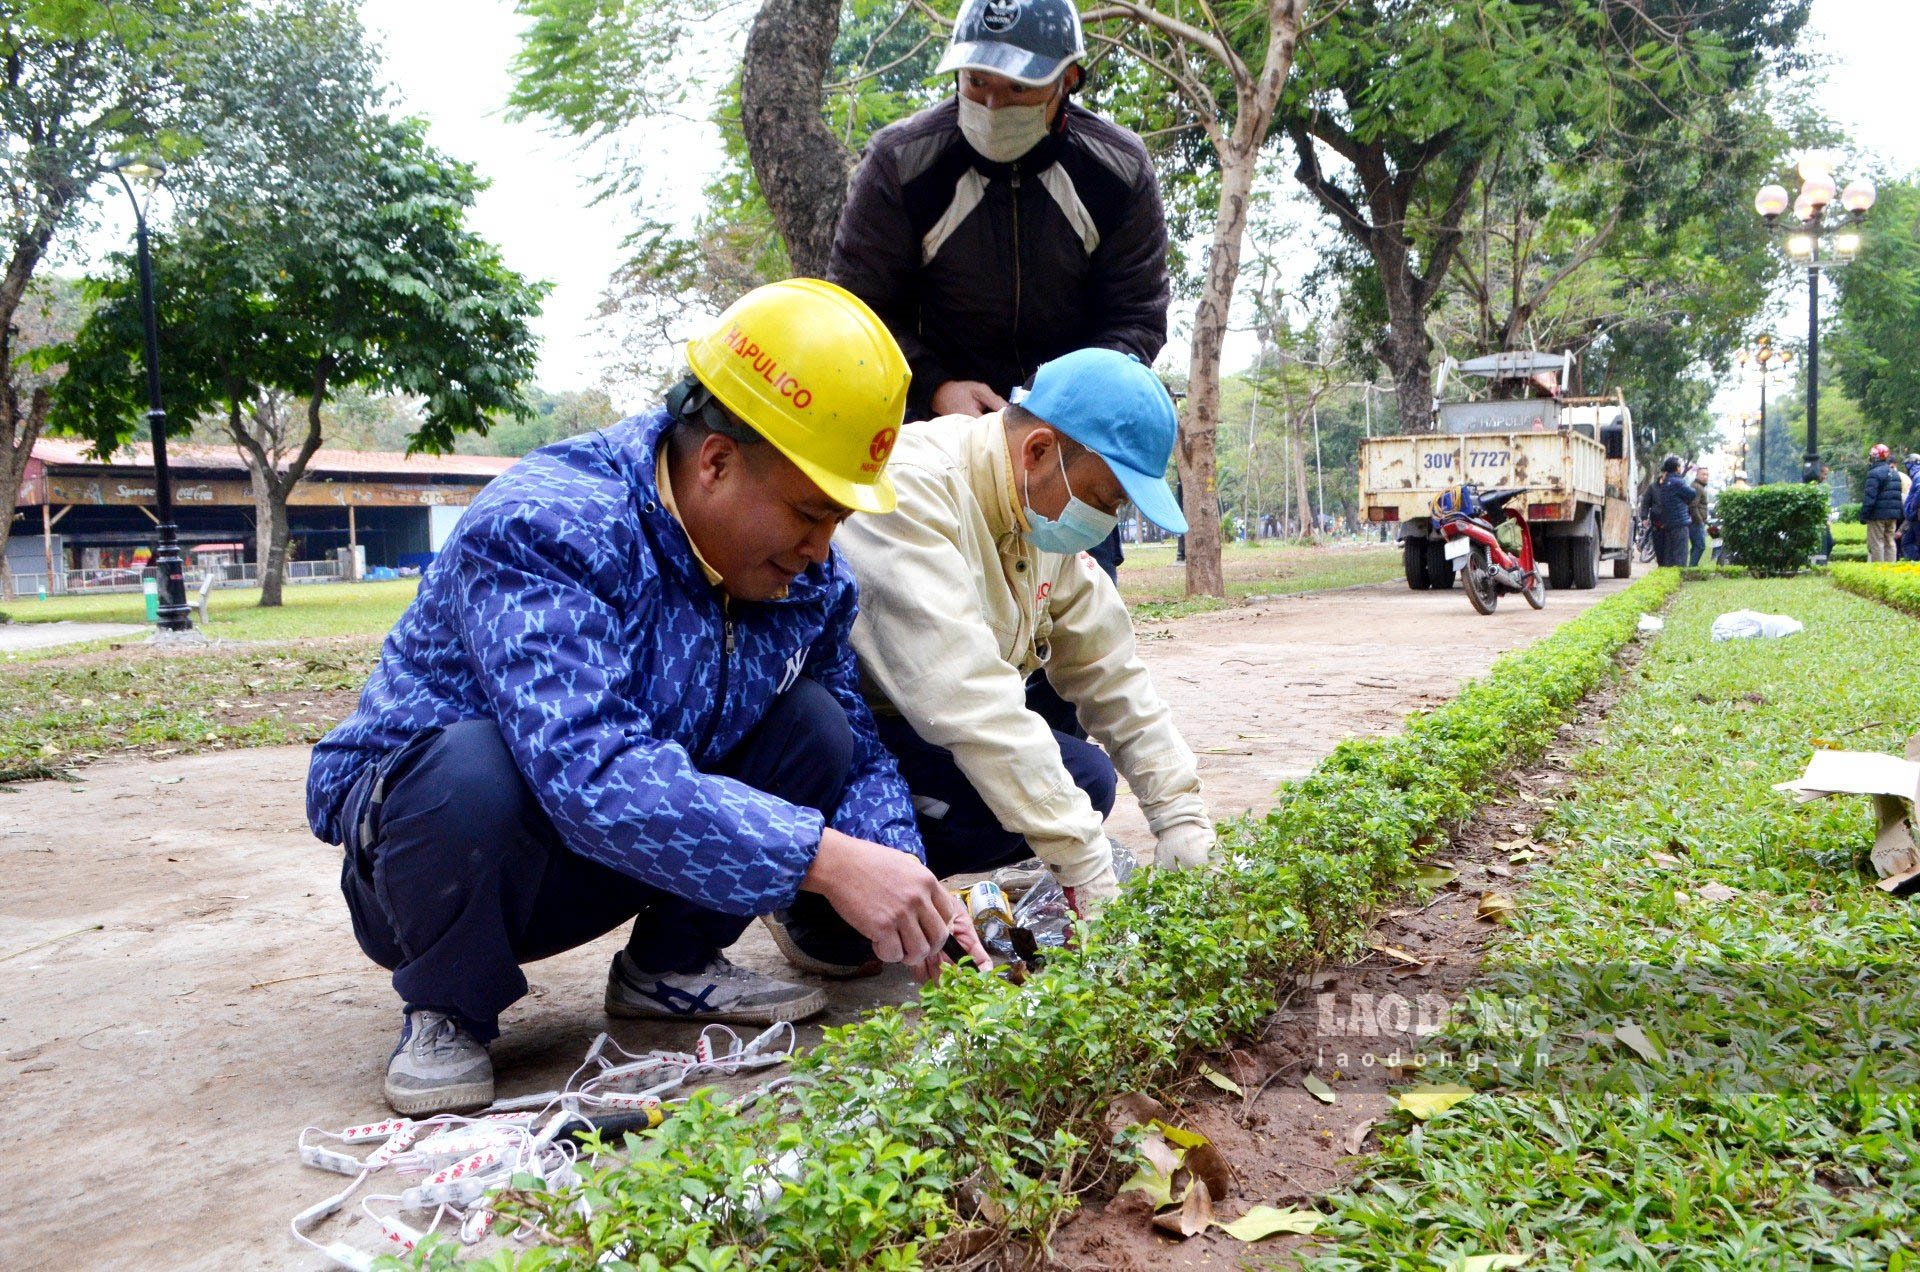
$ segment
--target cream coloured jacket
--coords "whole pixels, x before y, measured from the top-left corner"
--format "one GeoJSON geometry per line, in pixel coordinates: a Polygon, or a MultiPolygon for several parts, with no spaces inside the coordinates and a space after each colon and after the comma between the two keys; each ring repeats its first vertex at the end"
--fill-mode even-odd
{"type": "Polygon", "coordinates": [[[1109,754],[1139,800],[1156,836],[1175,825],[1208,824],[1194,760],[1137,654],[1130,618],[1113,584],[1090,557],[1041,553],[1022,537],[1003,421],[997,412],[976,419],[956,415],[903,428],[887,470],[900,499],[894,514],[854,516],[833,541],[855,570],[861,595],[852,637],[865,690],[877,710],[901,714],[928,743],[947,749],[1005,829],[1024,835],[1066,887],[1096,878],[1109,859],[1101,818],[1067,772],[1046,721],[1025,707],[1025,678],[1040,667],[1109,754]]]}

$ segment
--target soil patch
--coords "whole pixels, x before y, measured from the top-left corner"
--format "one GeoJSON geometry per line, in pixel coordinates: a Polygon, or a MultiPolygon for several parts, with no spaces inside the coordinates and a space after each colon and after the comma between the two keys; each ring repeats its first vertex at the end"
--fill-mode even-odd
{"type": "MultiPolygon", "coordinates": [[[[1486,914],[1489,898],[1514,899],[1534,864],[1550,859],[1556,849],[1535,839],[1534,830],[1573,788],[1568,761],[1600,728],[1621,689],[1619,679],[1592,695],[1541,762],[1510,773],[1493,788],[1498,794],[1427,863],[1435,886],[1417,889],[1373,927],[1368,957],[1301,977],[1258,1041],[1205,1059],[1207,1066],[1242,1089],[1235,1095],[1198,1073],[1161,1095],[1179,1114],[1182,1124],[1209,1137],[1233,1169],[1233,1188],[1214,1208],[1220,1220],[1232,1221],[1254,1205],[1307,1209],[1352,1179],[1376,1126],[1393,1112],[1389,1090],[1417,1083],[1423,1042],[1477,977],[1486,947],[1501,934],[1500,920],[1486,914]],[[1324,1084],[1330,1103],[1302,1085],[1309,1074],[1324,1084]]],[[[1054,1239],[1057,1272],[1112,1270],[1290,1266],[1314,1241],[1310,1237],[1278,1236],[1250,1246],[1214,1228],[1182,1240],[1152,1227],[1153,1206],[1143,1193],[1094,1195],[1054,1239]]],[[[1639,659],[1639,646],[1629,645],[1620,660],[1628,666],[1639,659]]]]}

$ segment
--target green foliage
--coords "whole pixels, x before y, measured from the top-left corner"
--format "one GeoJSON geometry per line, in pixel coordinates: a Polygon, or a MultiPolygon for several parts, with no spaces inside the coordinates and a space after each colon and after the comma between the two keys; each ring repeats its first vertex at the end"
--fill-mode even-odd
{"type": "Polygon", "coordinates": [[[1778,484],[1743,490],[1727,489],[1720,493],[1715,507],[1729,554],[1756,575],[1794,573],[1803,568],[1822,544],[1821,527],[1827,523],[1828,489],[1820,484],[1778,484]]]}
{"type": "Polygon", "coordinates": [[[1920,615],[1920,563],[1900,562],[1869,564],[1835,564],[1830,572],[1832,582],[1845,590],[1880,601],[1911,614],[1920,615]]]}
{"type": "MultiPolygon", "coordinates": [[[[520,387],[532,377],[536,345],[528,324],[545,289],[509,271],[495,248],[466,227],[466,216],[482,184],[471,168],[432,149],[420,122],[373,115],[338,122],[351,129],[332,154],[339,191],[351,195],[291,203],[212,200],[178,231],[155,242],[156,301],[166,356],[163,381],[174,426],[184,432],[197,414],[237,412],[270,389],[317,400],[345,384],[409,395],[423,403],[410,449],[447,450],[459,432],[484,431],[492,414],[527,414],[520,387]]],[[[114,447],[139,425],[145,387],[137,374],[141,333],[137,282],[128,271],[94,283],[95,308],[64,355],[69,369],[55,396],[51,425],[114,447]]]]}
{"type": "Polygon", "coordinates": [[[1325,258],[1314,284],[1341,296],[1357,344],[1386,361],[1404,388],[1423,389],[1429,328],[1455,353],[1518,347],[1593,349],[1584,387],[1627,389],[1645,431],[1671,448],[1710,432],[1703,362],[1722,363],[1780,265],[1748,208],[1751,188],[1814,122],[1804,103],[1783,99],[1763,82],[1768,72],[1788,65],[1807,12],[1806,0],[1763,0],[1707,10],[1686,3],[1605,7],[1427,0],[1410,5],[1352,4],[1330,10],[1303,44],[1280,121],[1302,163],[1297,175],[1344,232],[1339,247],[1325,258]]]}
{"type": "Polygon", "coordinates": [[[1770,787],[1801,774],[1814,737],[1846,737],[1849,749],[1898,752],[1912,724],[1909,660],[1914,623],[1809,580],[1767,582],[1739,579],[1688,586],[1596,740],[1574,759],[1570,793],[1534,836],[1558,851],[1531,868],[1509,939],[1491,949],[1486,970],[1446,1032],[1423,1039],[1423,1083],[1457,1083],[1479,1093],[1425,1125],[1399,1113],[1355,1184],[1333,1198],[1337,1213],[1307,1265],[1316,1272],[1443,1267],[1464,1255],[1508,1251],[1541,1268],[1902,1268],[1920,1228],[1912,1198],[1920,1155],[1914,1062],[1920,1019],[1909,976],[1920,911],[1875,889],[1858,864],[1873,841],[1869,801],[1848,796],[1799,806],[1770,787]],[[1786,640],[1711,642],[1713,616],[1742,607],[1796,616],[1807,630],[1786,640]],[[1613,1039],[1630,1022],[1657,1040],[1662,1058],[1648,1062],[1613,1039]],[[1512,1063],[1546,1050],[1545,1064],[1512,1063]]]}
{"type": "Polygon", "coordinates": [[[521,1195],[513,1208],[559,1244],[503,1258],[508,1267],[591,1267],[608,1254],[635,1267],[889,1268],[918,1266],[928,1247],[959,1221],[950,1204],[957,1180],[970,1179],[1017,1231],[1046,1234],[1109,1164],[1100,1118],[1114,1095],[1167,1083],[1201,1050],[1253,1032],[1274,1010],[1276,988],[1313,962],[1353,950],[1377,908],[1398,893],[1412,855],[1439,842],[1504,766],[1541,754],[1578,701],[1606,679],[1643,610],[1659,608],[1680,583],[1676,571],[1660,571],[1597,605],[1524,652],[1509,656],[1447,706],[1412,719],[1402,737],[1345,742],[1310,776],[1282,787],[1273,812],[1228,824],[1222,850],[1233,864],[1223,872],[1141,872],[1074,950],[1021,989],[993,977],[951,973],[923,993],[915,1012],[887,1009],[838,1030],[797,1063],[799,1081],[788,1097],[736,1112],[699,1100],[565,1196],[521,1195]]]}
{"type": "Polygon", "coordinates": [[[1846,392],[1858,402],[1868,423],[1887,435],[1877,438],[1905,451],[1920,449],[1920,361],[1914,357],[1915,333],[1920,330],[1920,241],[1914,234],[1920,223],[1920,178],[1883,184],[1872,219],[1863,231],[1863,248],[1854,265],[1838,273],[1840,325],[1830,344],[1846,392]]]}

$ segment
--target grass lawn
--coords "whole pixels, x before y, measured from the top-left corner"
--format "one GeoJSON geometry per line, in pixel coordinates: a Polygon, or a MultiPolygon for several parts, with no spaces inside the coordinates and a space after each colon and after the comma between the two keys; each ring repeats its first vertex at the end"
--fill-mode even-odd
{"type": "MultiPolygon", "coordinates": [[[[202,651],[157,652],[133,643],[109,650],[105,643],[23,652],[0,661],[0,781],[61,775],[79,761],[125,751],[167,752],[220,747],[312,742],[352,709],[386,632],[415,595],[417,579],[375,583],[302,585],[286,588],[281,609],[260,610],[257,590],[215,591],[206,635],[239,644],[202,651]]],[[[1395,548],[1334,549],[1234,544],[1225,552],[1229,587],[1236,597],[1332,588],[1399,577],[1395,548]]],[[[1169,618],[1229,604],[1209,599],[1194,603],[1181,598],[1181,572],[1170,545],[1132,549],[1121,573],[1122,590],[1140,618],[1169,618]]],[[[86,621],[144,623],[144,600],[139,594],[18,600],[5,608],[15,622],[86,621]]]]}
{"type": "Polygon", "coordinates": [[[1230,599],[1187,598],[1184,593],[1184,565],[1175,562],[1175,545],[1168,543],[1128,546],[1119,577],[1121,594],[1137,618],[1150,620],[1172,618],[1224,608],[1252,597],[1281,595],[1397,580],[1402,577],[1399,549],[1393,545],[1308,547],[1293,543],[1229,543],[1223,549],[1223,567],[1230,599]]]}
{"type": "MultiPolygon", "coordinates": [[[[418,590],[417,578],[356,584],[307,584],[288,586],[283,593],[284,605],[276,609],[259,608],[259,589],[216,590],[210,595],[207,635],[222,640],[267,641],[385,634],[418,590]]],[[[42,602],[29,597],[5,604],[4,612],[16,623],[67,621],[144,624],[147,620],[143,595],[123,593],[93,596],[62,596],[42,602]]]]}
{"type": "Polygon", "coordinates": [[[1897,754],[1920,721],[1909,675],[1915,620],[1816,580],[1701,582],[1685,587],[1596,741],[1573,760],[1576,788],[1537,833],[1551,859],[1533,869],[1513,926],[1454,1026],[1437,1037],[1422,1081],[1459,1084],[1477,1093],[1422,1125],[1403,1113],[1354,1188],[1339,1197],[1313,1269],[1459,1268],[1470,1255],[1524,1256],[1526,1268],[1908,1268],[1920,1229],[1920,991],[1914,977],[1920,907],[1876,890],[1861,863],[1872,838],[1869,800],[1845,796],[1798,806],[1770,785],[1797,776],[1818,744],[1897,754]],[[1808,630],[1789,639],[1709,642],[1713,616],[1740,607],[1797,616],[1808,630]]]}

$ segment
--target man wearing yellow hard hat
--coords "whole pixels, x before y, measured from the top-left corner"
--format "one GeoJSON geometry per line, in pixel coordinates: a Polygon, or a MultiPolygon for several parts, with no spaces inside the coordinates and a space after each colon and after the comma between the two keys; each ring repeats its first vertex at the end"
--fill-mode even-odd
{"type": "Polygon", "coordinates": [[[314,833],[344,849],[342,884],[358,943],[393,976],[404,1023],[384,1087],[394,1109],[409,1116],[483,1106],[494,1098],[489,1044],[502,1011],[528,991],[521,965],[576,947],[632,920],[631,937],[613,959],[604,996],[609,1015],[755,1023],[803,1019],[825,1006],[820,992],[735,967],[722,954],[752,920],[812,893],[872,942],[876,956],[934,974],[949,933],[975,949],[971,928],[926,866],[908,794],[862,700],[849,635],[855,616],[855,583],[828,541],[847,516],[896,506],[885,469],[903,414],[909,371],[896,343],[862,301],[826,282],[798,278],[749,292],[687,349],[690,371],[658,411],[538,450],[497,479],[470,508],[388,639],[356,711],[314,749],[307,792],[314,833]]]}

